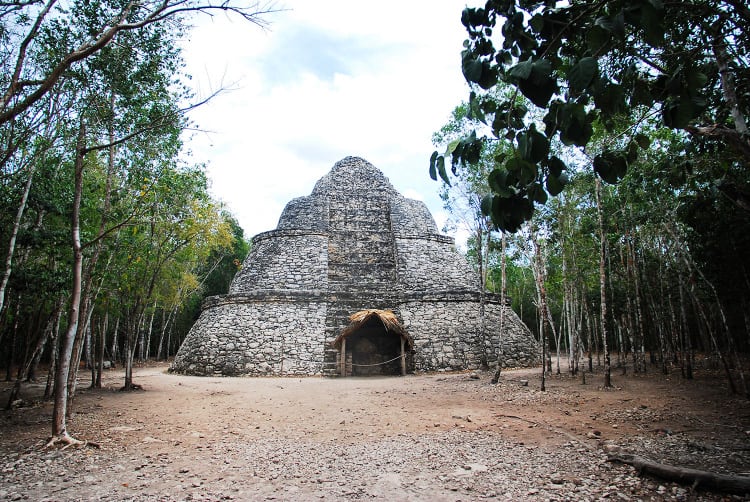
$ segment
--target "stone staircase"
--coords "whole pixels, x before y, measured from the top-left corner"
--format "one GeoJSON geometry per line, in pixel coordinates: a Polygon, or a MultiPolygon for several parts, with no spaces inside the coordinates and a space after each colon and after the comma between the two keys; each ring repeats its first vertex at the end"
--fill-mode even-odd
{"type": "Polygon", "coordinates": [[[336,364],[337,352],[330,344],[349,323],[348,317],[353,313],[364,308],[394,308],[376,299],[385,297],[398,285],[397,262],[394,239],[391,228],[389,199],[385,196],[374,193],[366,197],[334,197],[329,202],[328,290],[337,294],[336,302],[328,302],[325,331],[326,336],[325,359],[323,369],[323,374],[334,375],[340,372],[336,364]]]}

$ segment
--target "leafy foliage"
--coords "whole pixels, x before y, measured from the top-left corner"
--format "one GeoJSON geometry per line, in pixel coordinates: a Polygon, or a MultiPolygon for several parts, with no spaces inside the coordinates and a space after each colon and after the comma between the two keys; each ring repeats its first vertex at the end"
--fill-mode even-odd
{"type": "Polygon", "coordinates": [[[664,3],[660,0],[574,2],[488,0],[484,7],[464,9],[461,19],[469,37],[463,45],[461,69],[472,88],[468,110],[492,131],[492,137],[478,135],[476,129],[450,144],[443,154],[434,151],[430,160],[430,176],[450,182],[444,163],[450,155],[453,173],[458,166],[477,162],[482,142],[506,140],[514,147],[511,155],[496,159],[496,167],[488,177],[493,194],[482,206],[498,228],[514,232],[533,215],[535,206],[562,192],[574,168],[554,144],[586,150],[591,144],[596,124],[601,124],[610,139],[593,152],[593,171],[609,184],[620,181],[641,152],[651,148],[641,130],[644,123],[658,120],[662,126],[693,136],[698,142],[727,146],[734,153],[729,165],[736,166],[750,161],[750,140],[745,119],[750,109],[750,42],[745,34],[750,31],[750,10],[743,2],[696,0],[664,3]],[[514,92],[501,95],[499,100],[485,98],[486,91],[509,86],[514,92]],[[526,103],[543,110],[544,115],[539,121],[526,103]]]}

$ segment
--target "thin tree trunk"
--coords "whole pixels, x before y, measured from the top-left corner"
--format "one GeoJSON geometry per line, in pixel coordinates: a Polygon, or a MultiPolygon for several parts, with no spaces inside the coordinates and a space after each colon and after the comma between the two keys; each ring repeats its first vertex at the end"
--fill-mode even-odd
{"type": "Polygon", "coordinates": [[[119,315],[116,320],[115,327],[113,333],[112,345],[111,352],[111,357],[112,361],[118,361],[118,336],[120,320],[119,315]]]}
{"type": "Polygon", "coordinates": [[[53,397],[54,389],[54,378],[56,374],[56,369],[60,351],[60,338],[59,334],[63,309],[63,299],[61,299],[55,321],[55,325],[51,344],[52,348],[50,358],[50,367],[48,371],[46,386],[45,385],[44,399],[47,400],[53,397]]]}
{"type": "Polygon", "coordinates": [[[147,361],[150,357],[150,353],[151,339],[153,328],[153,323],[157,307],[157,303],[155,300],[154,303],[151,317],[150,318],[148,332],[146,339],[145,350],[145,356],[142,361],[147,361]]]}
{"type": "MultiPolygon", "coordinates": [[[[683,252],[681,256],[689,270],[695,271],[709,288],[713,294],[722,324],[723,330],[726,336],[729,352],[734,358],[740,380],[742,394],[747,397],[749,395],[745,380],[741,361],[735,349],[734,344],[721,300],[712,282],[710,282],[688,254],[683,252]]],[[[724,366],[731,389],[734,394],[739,392],[732,377],[728,363],[721,352],[713,334],[713,330],[710,326],[710,322],[703,309],[694,291],[695,282],[691,281],[690,286],[690,290],[696,304],[699,307],[701,315],[705,317],[710,336],[720,358],[724,366]]],[[[676,232],[669,226],[665,224],[665,228],[673,237],[678,242],[676,232]]]]}
{"type": "Polygon", "coordinates": [[[34,172],[36,166],[36,162],[30,162],[28,169],[28,177],[24,189],[16,214],[13,227],[11,231],[5,263],[5,268],[2,280],[0,283],[0,313],[4,307],[6,290],[12,270],[12,263],[17,236],[19,231],[22,217],[25,210],[32,183],[34,172]]]}
{"type": "Polygon", "coordinates": [[[547,303],[546,290],[544,282],[543,266],[540,246],[537,237],[537,233],[536,229],[532,229],[531,235],[534,248],[536,263],[536,281],[539,300],[540,334],[540,342],[542,346],[542,364],[541,391],[546,391],[547,355],[547,340],[545,326],[547,319],[547,303]]]}
{"type": "Polygon", "coordinates": [[[95,380],[93,384],[95,388],[102,388],[102,373],[104,365],[105,352],[106,336],[108,325],[109,313],[108,304],[105,310],[105,314],[99,334],[97,364],[95,380]]]}
{"type": "Polygon", "coordinates": [[[59,361],[56,369],[55,386],[55,395],[52,425],[52,437],[48,445],[51,446],[58,442],[69,444],[78,444],[82,443],[69,435],[67,430],[68,380],[73,349],[78,326],[81,295],[83,264],[83,257],[80,236],[80,212],[83,188],[85,125],[81,122],[79,129],[76,147],[74,182],[74,196],[71,220],[71,229],[73,260],[73,274],[70,307],[68,318],[68,327],[63,337],[59,361]]]}
{"type": "Polygon", "coordinates": [[[12,369],[15,356],[15,351],[17,343],[17,334],[19,327],[19,323],[21,299],[19,298],[17,301],[13,322],[13,326],[11,329],[11,336],[6,359],[6,372],[5,381],[8,382],[12,381],[12,369]]]}
{"type": "Polygon", "coordinates": [[[167,324],[171,316],[172,309],[171,308],[168,314],[166,309],[162,309],[162,316],[161,327],[158,346],[157,351],[156,358],[157,362],[162,360],[166,330],[167,330],[167,324]]]}
{"type": "Polygon", "coordinates": [[[94,331],[90,323],[86,335],[86,360],[89,367],[91,377],[90,380],[90,388],[95,388],[96,382],[96,361],[94,353],[96,347],[96,343],[94,331]]]}
{"type": "Polygon", "coordinates": [[[483,233],[480,225],[478,225],[476,230],[479,274],[480,282],[480,336],[481,350],[480,363],[482,368],[488,368],[488,361],[486,337],[486,318],[485,314],[486,292],[486,282],[487,272],[485,266],[485,254],[488,254],[483,241],[483,233]]]}
{"type": "Polygon", "coordinates": [[[739,101],[736,92],[732,76],[732,71],[729,67],[729,58],[726,51],[726,46],[727,42],[722,35],[719,24],[713,27],[713,34],[712,47],[717,64],[722,87],[722,92],[727,105],[728,105],[735,127],[736,132],[743,136],[747,136],[749,131],[742,110],[739,105],[739,101]]]}
{"type": "Polygon", "coordinates": [[[601,200],[601,182],[599,178],[595,176],[596,184],[596,193],[598,220],[598,226],[600,241],[600,265],[599,269],[600,275],[601,323],[602,344],[604,355],[604,388],[612,387],[611,378],[610,356],[608,348],[607,311],[606,282],[606,271],[605,267],[606,261],[606,241],[603,222],[603,212],[601,200]]]}
{"type": "Polygon", "coordinates": [[[506,236],[504,230],[501,234],[501,305],[499,327],[500,339],[498,343],[497,359],[496,364],[496,369],[491,382],[494,384],[498,383],[504,362],[504,351],[503,347],[504,325],[506,304],[507,293],[506,272],[506,265],[507,261],[506,256],[506,236]]]}

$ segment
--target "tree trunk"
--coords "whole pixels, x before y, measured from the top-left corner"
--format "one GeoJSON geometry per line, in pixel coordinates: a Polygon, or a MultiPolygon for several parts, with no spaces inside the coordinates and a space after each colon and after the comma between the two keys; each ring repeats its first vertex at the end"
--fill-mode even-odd
{"type": "Polygon", "coordinates": [[[15,351],[17,343],[17,334],[19,326],[19,321],[21,300],[19,298],[16,305],[15,313],[13,322],[13,326],[11,329],[11,336],[6,359],[6,372],[5,381],[8,382],[12,381],[12,369],[15,357],[15,351]]]}
{"type": "Polygon", "coordinates": [[[57,312],[53,336],[51,343],[52,348],[50,358],[50,363],[44,395],[45,400],[52,398],[54,391],[54,378],[56,374],[57,363],[59,358],[60,348],[60,338],[59,334],[63,307],[61,298],[60,307],[57,312]]]}
{"type": "Polygon", "coordinates": [[[8,249],[5,262],[5,267],[2,281],[0,281],[0,312],[2,312],[5,302],[5,298],[6,290],[12,270],[12,263],[18,231],[19,231],[22,217],[25,210],[32,183],[34,172],[36,166],[36,162],[30,162],[28,169],[28,176],[18,208],[9,240],[8,249]]]}
{"type": "Polygon", "coordinates": [[[119,315],[116,320],[115,327],[113,331],[113,336],[111,350],[111,354],[110,354],[112,361],[118,361],[118,336],[120,320],[119,315]]]}
{"type": "Polygon", "coordinates": [[[664,480],[689,485],[694,489],[698,487],[717,490],[721,492],[745,495],[750,492],[750,477],[716,473],[689,468],[685,468],[658,463],[637,455],[621,453],[608,455],[608,461],[625,463],[636,468],[639,474],[645,474],[655,476],[664,480]]]}
{"type": "Polygon", "coordinates": [[[506,271],[506,265],[507,261],[506,256],[506,238],[504,230],[501,234],[501,305],[499,327],[500,339],[498,342],[498,349],[496,357],[497,359],[495,372],[491,381],[494,385],[498,383],[504,362],[503,335],[504,337],[504,324],[507,294],[506,271]]]}
{"type": "Polygon", "coordinates": [[[96,380],[96,361],[94,353],[96,347],[96,343],[95,336],[93,332],[93,329],[90,324],[86,334],[86,363],[89,368],[91,377],[90,380],[90,388],[95,388],[96,380]]]}
{"type": "Polygon", "coordinates": [[[102,388],[102,373],[104,365],[105,352],[106,336],[108,325],[109,313],[108,304],[107,306],[101,328],[99,332],[98,351],[97,361],[98,361],[95,380],[93,386],[96,388],[102,388]]]}
{"type": "Polygon", "coordinates": [[[70,307],[68,318],[68,327],[63,337],[60,355],[55,377],[55,395],[52,425],[52,437],[48,445],[53,445],[58,442],[70,443],[81,443],[69,435],[67,430],[68,380],[71,360],[75,338],[78,328],[82,281],[83,259],[80,236],[80,213],[83,185],[85,126],[82,121],[79,127],[76,149],[74,183],[74,196],[71,220],[71,230],[73,261],[73,274],[70,307]]]}
{"type": "Polygon", "coordinates": [[[723,95],[731,114],[735,127],[736,132],[745,137],[745,142],[749,131],[744,116],[740,107],[732,76],[733,73],[729,66],[729,58],[726,51],[727,42],[721,32],[719,24],[713,27],[712,49],[718,66],[718,71],[721,81],[723,95]]]}
{"type": "Polygon", "coordinates": [[[540,325],[540,342],[542,346],[542,364],[541,391],[546,391],[547,355],[547,339],[545,325],[547,322],[547,300],[543,269],[544,265],[542,261],[541,250],[537,237],[537,233],[536,229],[532,229],[531,236],[534,247],[536,263],[535,272],[537,288],[540,301],[539,307],[540,325]]]}
{"type": "Polygon", "coordinates": [[[133,382],[133,363],[135,356],[136,348],[136,342],[138,338],[138,334],[142,329],[144,318],[144,314],[140,306],[136,305],[131,316],[136,319],[134,323],[129,323],[126,330],[124,354],[125,375],[124,380],[124,384],[121,390],[127,391],[141,388],[133,382]]]}
{"type": "Polygon", "coordinates": [[[142,360],[144,362],[150,358],[150,353],[151,339],[153,328],[153,323],[157,307],[157,303],[155,300],[154,303],[152,313],[150,318],[148,331],[146,339],[145,350],[144,356],[142,360]]]}
{"type": "Polygon", "coordinates": [[[611,376],[610,357],[607,340],[608,335],[607,324],[607,308],[606,285],[606,271],[605,267],[606,261],[606,241],[603,222],[603,213],[601,199],[601,182],[599,178],[595,176],[596,184],[596,193],[599,235],[600,239],[600,265],[599,269],[600,281],[601,316],[601,324],[602,346],[604,354],[604,388],[612,387],[611,376]]]}

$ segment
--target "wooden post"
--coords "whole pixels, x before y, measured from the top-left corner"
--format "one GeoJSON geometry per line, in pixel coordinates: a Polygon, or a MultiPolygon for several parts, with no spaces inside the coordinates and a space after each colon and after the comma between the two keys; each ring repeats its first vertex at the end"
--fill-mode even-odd
{"type": "Polygon", "coordinates": [[[346,338],[342,338],[341,345],[341,349],[340,362],[341,366],[340,373],[342,377],[346,377],[346,338]]]}
{"type": "Polygon", "coordinates": [[[405,339],[402,335],[400,338],[401,344],[401,372],[402,376],[406,376],[406,369],[405,348],[405,339]]]}

